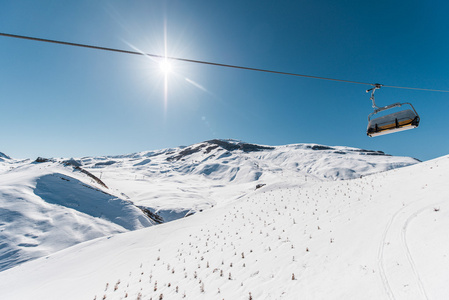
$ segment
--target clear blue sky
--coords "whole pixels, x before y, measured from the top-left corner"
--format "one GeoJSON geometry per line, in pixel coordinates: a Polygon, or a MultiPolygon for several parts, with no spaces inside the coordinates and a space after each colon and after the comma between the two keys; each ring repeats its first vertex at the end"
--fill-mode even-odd
{"type": "MultiPolygon", "coordinates": [[[[0,37],[0,88],[1,94],[0,151],[15,158],[56,157],[71,157],[122,154],[191,144],[214,138],[232,138],[260,144],[277,145],[296,143],[315,143],[356,147],[384,151],[388,154],[410,156],[425,160],[449,154],[448,123],[449,93],[430,92],[385,88],[376,92],[376,101],[380,106],[400,101],[411,101],[421,116],[419,129],[373,138],[366,137],[367,116],[372,111],[367,86],[277,75],[181,62],[174,63],[172,73],[168,75],[167,100],[164,96],[164,75],[155,61],[145,57],[0,37]]],[[[373,83],[436,89],[449,89],[449,33],[448,2],[442,1],[220,1],[19,1],[0,1],[0,32],[40,37],[164,55],[164,24],[166,24],[166,49],[169,56],[373,83]]]]}

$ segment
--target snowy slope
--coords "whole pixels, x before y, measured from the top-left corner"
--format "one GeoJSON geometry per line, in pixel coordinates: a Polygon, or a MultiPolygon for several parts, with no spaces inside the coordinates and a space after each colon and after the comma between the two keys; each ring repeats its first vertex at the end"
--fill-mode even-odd
{"type": "MultiPolygon", "coordinates": [[[[0,273],[0,299],[9,299],[251,299],[445,299],[448,292],[449,269],[447,229],[449,225],[449,174],[449,156],[428,162],[344,181],[326,180],[322,173],[314,176],[302,170],[301,161],[297,176],[292,176],[295,166],[281,159],[279,163],[265,162],[274,171],[261,174],[259,181],[267,185],[255,191],[254,182],[250,181],[252,189],[191,217],[156,226],[81,243],[44,258],[38,259],[0,273]],[[275,169],[284,163],[291,167],[288,171],[275,169]]],[[[267,150],[252,152],[234,149],[250,159],[277,154],[267,150]]],[[[131,157],[115,157],[117,169],[121,168],[125,178],[131,157]]],[[[243,179],[233,186],[239,189],[249,183],[243,179]]],[[[167,177],[181,180],[172,168],[167,177]]],[[[134,161],[139,164],[144,158],[139,153],[134,161]]],[[[374,166],[381,168],[380,158],[374,166]]],[[[373,155],[374,160],[383,156],[373,155]]],[[[112,164],[100,169],[112,168],[112,164]]],[[[208,175],[202,175],[206,183],[208,175]]],[[[349,166],[349,161],[340,164],[349,166]]]]}
{"type": "Polygon", "coordinates": [[[143,228],[153,224],[138,208],[134,207],[131,203],[109,193],[107,188],[100,185],[84,173],[72,167],[53,162],[16,162],[8,164],[0,175],[0,270],[6,269],[28,260],[41,257],[81,242],[107,235],[143,228]]]}
{"type": "Polygon", "coordinates": [[[40,163],[14,160],[5,155],[0,163],[0,221],[2,240],[0,250],[0,271],[9,268],[28,260],[44,256],[72,245],[98,237],[175,220],[215,206],[223,205],[252,191],[258,186],[266,183],[300,181],[312,183],[317,181],[354,178],[416,163],[414,159],[403,157],[394,157],[378,152],[345,147],[333,147],[310,144],[291,145],[274,147],[250,144],[233,140],[212,140],[190,146],[109,157],[92,157],[48,160],[39,158],[40,163]],[[149,219],[135,205],[144,210],[149,219]]]}
{"type": "Polygon", "coordinates": [[[381,152],[345,147],[333,147],[311,144],[303,144],[280,146],[275,147],[250,144],[233,140],[212,140],[186,147],[145,152],[119,156],[75,159],[77,163],[99,177],[110,187],[126,195],[133,203],[147,208],[163,217],[164,221],[168,221],[227,202],[231,199],[242,196],[255,189],[256,185],[276,181],[290,181],[307,177],[312,181],[351,179],[417,163],[414,158],[388,156],[381,152]]]}

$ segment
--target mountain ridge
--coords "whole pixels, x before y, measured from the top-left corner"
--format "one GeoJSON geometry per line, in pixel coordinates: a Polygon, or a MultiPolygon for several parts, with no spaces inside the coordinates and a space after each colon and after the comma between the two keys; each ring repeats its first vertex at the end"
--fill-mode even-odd
{"type": "Polygon", "coordinates": [[[10,268],[27,260],[50,254],[65,247],[97,237],[174,221],[217,207],[221,207],[262,187],[269,188],[279,184],[289,183],[304,187],[323,181],[351,179],[418,163],[413,158],[386,156],[383,152],[339,146],[329,146],[314,144],[297,144],[278,146],[257,145],[236,140],[221,140],[215,139],[191,145],[122,155],[92,157],[25,160],[21,161],[12,159],[0,164],[0,208],[5,212],[0,219],[0,228],[10,228],[15,221],[29,224],[21,227],[31,228],[36,224],[47,224],[32,230],[32,239],[17,236],[26,233],[19,230],[3,233],[3,240],[7,241],[0,253],[0,268],[10,268]],[[64,223],[77,230],[69,229],[73,237],[62,233],[56,228],[64,223]],[[53,227],[46,221],[42,223],[37,220],[47,220],[49,215],[58,217],[53,227]],[[44,236],[53,241],[50,245],[44,243],[44,236]],[[124,217],[119,215],[118,209],[124,209],[124,217]],[[109,213],[98,214],[95,208],[109,213]],[[86,234],[81,231],[90,228],[91,233],[86,234]],[[22,213],[27,208],[30,212],[28,216],[22,213]],[[56,235],[63,241],[58,246],[56,235]],[[137,219],[124,220],[125,215],[137,219]],[[98,199],[102,199],[98,204],[94,204],[98,199]]]}
{"type": "Polygon", "coordinates": [[[11,158],[5,154],[1,152],[0,153],[0,161],[5,160],[3,159],[7,159],[10,160],[11,158]]]}
{"type": "MultiPolygon", "coordinates": [[[[449,278],[448,243],[445,238],[449,224],[448,184],[449,156],[434,160],[348,180],[326,180],[322,177],[298,176],[289,181],[279,173],[281,180],[271,177],[263,179],[268,184],[256,190],[252,190],[194,216],[161,225],[89,241],[0,273],[0,290],[6,299],[62,299],[186,299],[297,299],[298,295],[307,299],[413,299],[417,298],[444,299],[447,294],[447,282],[449,278]]],[[[126,167],[133,164],[118,161],[123,171],[115,173],[126,179],[126,167]]],[[[115,184],[112,169],[109,175],[111,189],[115,184]]],[[[269,157],[280,160],[279,153],[270,153],[269,157]]],[[[176,180],[170,183],[170,189],[177,189],[176,180]]],[[[103,172],[115,165],[102,166],[103,172]]],[[[167,178],[178,179],[166,172],[167,178]]],[[[137,179],[129,177],[128,184],[137,179]]],[[[253,187],[253,182],[244,186],[253,187]]],[[[256,152],[264,157],[268,154],[256,152]]]]}

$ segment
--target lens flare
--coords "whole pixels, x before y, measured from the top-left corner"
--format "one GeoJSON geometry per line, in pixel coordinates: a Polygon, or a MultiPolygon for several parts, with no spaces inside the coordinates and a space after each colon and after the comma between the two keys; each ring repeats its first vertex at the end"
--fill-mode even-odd
{"type": "Polygon", "coordinates": [[[159,63],[159,67],[161,71],[165,74],[169,74],[171,72],[173,68],[171,64],[168,59],[164,59],[159,63]]]}

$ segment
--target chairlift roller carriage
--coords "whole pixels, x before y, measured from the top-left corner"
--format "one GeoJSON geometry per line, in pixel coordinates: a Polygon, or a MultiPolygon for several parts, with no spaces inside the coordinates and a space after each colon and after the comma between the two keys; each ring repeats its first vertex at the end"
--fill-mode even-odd
{"type": "Polygon", "coordinates": [[[371,95],[370,100],[372,100],[374,110],[368,117],[367,136],[373,137],[397,132],[415,128],[418,127],[420,120],[419,116],[411,103],[406,102],[402,103],[396,103],[382,107],[376,107],[374,96],[375,89],[380,89],[382,85],[378,84],[374,84],[374,87],[366,91],[367,93],[371,91],[371,95]],[[404,109],[375,118],[371,118],[381,112],[388,111],[395,108],[400,108],[406,106],[404,109]]]}

